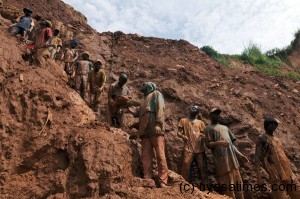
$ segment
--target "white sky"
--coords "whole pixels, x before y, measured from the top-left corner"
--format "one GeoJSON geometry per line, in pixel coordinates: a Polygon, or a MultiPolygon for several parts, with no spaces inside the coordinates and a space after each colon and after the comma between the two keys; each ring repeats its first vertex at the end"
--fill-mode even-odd
{"type": "Polygon", "coordinates": [[[232,54],[241,53],[245,47],[251,42],[260,45],[263,51],[269,50],[276,47],[281,48],[289,44],[294,39],[294,34],[300,27],[300,0],[62,0],[84,14],[87,18],[89,24],[99,32],[112,31],[121,31],[125,33],[136,33],[146,36],[175,39],[184,39],[200,47],[206,45],[210,45],[215,49],[222,53],[232,54]]]}

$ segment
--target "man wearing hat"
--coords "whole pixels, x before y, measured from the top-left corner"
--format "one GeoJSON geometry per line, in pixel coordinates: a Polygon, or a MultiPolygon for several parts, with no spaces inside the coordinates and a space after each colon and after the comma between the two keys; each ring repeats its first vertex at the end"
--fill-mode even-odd
{"type": "Polygon", "coordinates": [[[92,70],[93,66],[92,62],[90,61],[89,60],[89,52],[85,51],[82,54],[82,60],[77,61],[74,66],[74,69],[72,77],[75,78],[75,90],[80,94],[83,99],[87,101],[87,86],[88,73],[92,70]]]}
{"type": "MultiPolygon", "coordinates": [[[[236,139],[234,136],[226,126],[219,124],[221,110],[217,108],[213,108],[210,112],[211,123],[205,130],[205,134],[206,146],[212,150],[214,163],[218,182],[221,186],[227,187],[223,190],[224,194],[229,196],[235,199],[236,198],[243,199],[244,195],[242,190],[234,190],[229,188],[234,184],[239,184],[243,187],[242,183],[242,179],[239,170],[239,163],[236,154],[237,148],[232,144],[236,139]]],[[[248,160],[246,157],[242,155],[242,156],[247,162],[248,160]]]]}
{"type": "Polygon", "coordinates": [[[262,166],[269,175],[269,180],[272,185],[272,195],[274,199],[286,199],[285,192],[289,195],[291,199],[300,199],[300,185],[298,180],[292,171],[291,165],[289,160],[285,154],[283,147],[279,139],[273,135],[280,122],[273,117],[269,117],[265,119],[264,124],[265,133],[259,136],[256,146],[255,161],[257,176],[257,180],[258,184],[262,184],[261,171],[260,163],[262,163],[262,166]],[[286,189],[279,189],[279,185],[280,186],[286,189]],[[286,186],[291,185],[293,186],[286,186]]]}
{"type": "Polygon", "coordinates": [[[51,44],[52,38],[53,36],[51,28],[52,26],[51,22],[47,20],[43,20],[45,21],[40,22],[40,28],[37,33],[35,39],[35,46],[34,46],[36,53],[36,57],[37,63],[39,66],[43,66],[45,65],[48,58],[50,58],[51,54],[49,50],[49,48],[51,44]]]}
{"type": "Polygon", "coordinates": [[[108,108],[109,116],[108,120],[109,124],[117,128],[119,128],[123,127],[123,118],[124,114],[123,109],[133,106],[139,106],[140,102],[133,100],[130,96],[130,91],[126,85],[128,80],[128,76],[124,73],[121,73],[117,82],[112,83],[109,88],[108,95],[108,108]]]}
{"type": "Polygon", "coordinates": [[[156,84],[149,82],[145,82],[142,86],[140,90],[144,94],[144,99],[141,104],[139,114],[139,135],[141,139],[142,151],[141,157],[143,169],[144,179],[151,179],[153,176],[153,166],[154,150],[156,156],[158,172],[159,187],[166,187],[168,180],[168,168],[165,153],[165,140],[164,136],[165,130],[165,104],[163,96],[157,89],[156,84]]]}
{"type": "Polygon", "coordinates": [[[185,179],[185,180],[189,181],[190,171],[190,167],[195,156],[197,160],[197,165],[200,172],[201,180],[202,183],[206,183],[205,181],[206,177],[205,172],[205,165],[204,161],[205,155],[205,135],[204,133],[205,125],[202,121],[197,119],[200,112],[200,106],[193,105],[190,109],[188,118],[183,118],[179,121],[178,128],[178,136],[184,140],[184,147],[183,160],[181,168],[181,174],[185,179]]]}
{"type": "Polygon", "coordinates": [[[94,110],[97,114],[100,114],[100,99],[102,91],[103,91],[106,80],[106,75],[104,71],[105,70],[100,69],[102,68],[102,62],[101,60],[97,60],[94,64],[94,70],[90,71],[88,75],[88,86],[89,90],[88,91],[89,93],[90,103],[94,110]]]}
{"type": "Polygon", "coordinates": [[[27,39],[27,35],[26,33],[27,31],[31,31],[34,26],[34,21],[31,17],[32,13],[32,10],[29,8],[23,8],[24,16],[18,18],[17,21],[19,23],[14,24],[12,28],[11,33],[12,35],[16,35],[20,34],[24,39],[27,39]]]}
{"type": "Polygon", "coordinates": [[[72,40],[71,40],[68,48],[65,48],[65,49],[62,55],[61,60],[65,61],[64,62],[64,66],[63,67],[65,72],[67,73],[68,79],[69,80],[68,83],[70,87],[74,87],[74,80],[72,77],[74,70],[74,64],[77,60],[79,56],[78,50],[77,48],[79,44],[79,41],[75,39],[74,39],[72,40]]]}
{"type": "Polygon", "coordinates": [[[60,37],[59,39],[59,36],[60,32],[58,28],[55,28],[53,32],[53,37],[51,43],[51,47],[49,48],[50,50],[51,55],[51,59],[55,59],[55,57],[56,53],[59,53],[62,47],[62,43],[63,43],[61,39],[60,37]]]}

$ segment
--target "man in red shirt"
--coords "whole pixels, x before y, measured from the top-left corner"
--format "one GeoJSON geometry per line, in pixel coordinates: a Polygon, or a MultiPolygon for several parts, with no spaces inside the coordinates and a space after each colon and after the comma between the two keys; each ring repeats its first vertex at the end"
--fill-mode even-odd
{"type": "Polygon", "coordinates": [[[50,58],[51,54],[48,48],[51,43],[53,35],[52,32],[52,30],[50,29],[52,25],[50,21],[46,20],[40,23],[40,29],[37,33],[35,40],[35,47],[37,64],[40,66],[44,66],[46,64],[47,58],[50,58]]]}

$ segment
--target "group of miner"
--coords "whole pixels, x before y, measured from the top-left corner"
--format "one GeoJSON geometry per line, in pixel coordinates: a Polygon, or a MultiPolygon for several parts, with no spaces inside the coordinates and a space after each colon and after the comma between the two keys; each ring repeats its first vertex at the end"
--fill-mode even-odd
{"type": "MultiPolygon", "coordinates": [[[[18,18],[17,23],[11,26],[11,34],[20,35],[27,43],[30,49],[23,55],[24,59],[43,67],[49,59],[55,59],[57,53],[64,51],[59,59],[63,61],[63,68],[68,77],[68,84],[77,91],[84,100],[89,101],[95,112],[100,115],[100,107],[101,97],[107,78],[102,67],[103,63],[100,59],[92,62],[88,52],[83,52],[79,58],[78,48],[79,40],[70,40],[68,48],[63,48],[63,43],[59,36],[60,31],[56,28],[52,29],[51,21],[31,18],[32,10],[24,7],[24,16],[18,18]],[[34,21],[39,21],[39,27],[36,27],[34,21]],[[28,38],[33,35],[32,44],[28,38]]],[[[194,105],[189,108],[189,115],[179,121],[177,135],[184,143],[181,171],[183,178],[187,181],[191,181],[191,165],[195,160],[201,183],[207,184],[207,166],[206,149],[211,150],[216,173],[217,183],[229,186],[237,183],[242,185],[243,181],[239,170],[240,166],[239,161],[249,164],[248,158],[240,152],[235,145],[236,138],[227,126],[220,124],[222,110],[218,108],[211,109],[209,113],[211,123],[207,126],[199,118],[200,106],[194,105]]],[[[140,91],[145,98],[139,102],[131,98],[130,91],[126,85],[128,78],[124,72],[119,77],[118,81],[110,85],[108,92],[108,99],[109,121],[110,125],[119,128],[123,125],[124,110],[130,107],[137,107],[137,111],[133,114],[139,118],[138,134],[141,139],[142,151],[141,156],[144,178],[149,179],[153,178],[153,158],[156,158],[158,171],[159,187],[166,187],[168,183],[168,169],[165,152],[165,102],[162,94],[158,89],[155,83],[147,82],[141,86],[140,91]]],[[[264,120],[265,132],[258,137],[255,155],[255,166],[257,173],[257,183],[262,184],[261,167],[268,173],[270,184],[286,185],[292,183],[297,186],[297,190],[272,191],[273,198],[278,199],[286,198],[285,193],[293,199],[300,199],[300,189],[299,182],[292,171],[291,164],[285,153],[280,141],[274,134],[275,130],[281,124],[275,117],[269,117],[264,120]]],[[[233,198],[244,198],[243,190],[234,190],[226,189],[225,194],[233,198]]]]}

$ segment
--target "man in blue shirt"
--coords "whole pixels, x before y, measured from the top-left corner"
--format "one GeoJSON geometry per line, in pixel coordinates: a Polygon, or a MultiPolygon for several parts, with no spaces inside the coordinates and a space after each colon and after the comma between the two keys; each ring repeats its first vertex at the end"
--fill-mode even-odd
{"type": "Polygon", "coordinates": [[[30,8],[23,8],[24,16],[18,18],[17,21],[19,23],[14,24],[14,27],[13,25],[11,33],[12,35],[16,35],[20,34],[25,40],[27,38],[26,33],[27,31],[31,31],[34,25],[34,22],[32,18],[31,19],[32,11],[30,8]]]}

